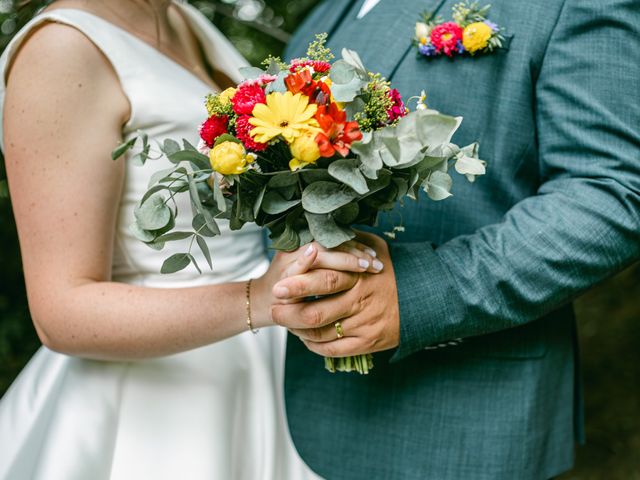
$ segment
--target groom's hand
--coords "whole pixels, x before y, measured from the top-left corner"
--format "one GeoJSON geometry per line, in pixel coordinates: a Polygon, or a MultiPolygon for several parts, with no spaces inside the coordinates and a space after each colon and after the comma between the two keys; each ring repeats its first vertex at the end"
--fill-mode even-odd
{"type": "Polygon", "coordinates": [[[342,357],[391,349],[397,347],[399,342],[399,307],[394,272],[386,242],[374,235],[362,234],[360,240],[370,245],[378,254],[378,258],[384,265],[382,272],[377,274],[365,273],[358,274],[328,270],[317,270],[283,279],[274,286],[273,294],[284,303],[315,296],[326,296],[316,301],[273,305],[271,314],[274,322],[287,328],[301,339],[310,350],[320,355],[332,357],[342,357]],[[335,324],[339,320],[345,337],[338,338],[335,324]]]}

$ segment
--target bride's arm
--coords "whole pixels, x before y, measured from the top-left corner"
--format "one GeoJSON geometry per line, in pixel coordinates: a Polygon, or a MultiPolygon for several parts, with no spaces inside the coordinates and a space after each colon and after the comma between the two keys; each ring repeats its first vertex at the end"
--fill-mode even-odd
{"type": "MultiPolygon", "coordinates": [[[[245,331],[245,284],[237,283],[177,289],[153,289],[112,282],[110,278],[114,232],[124,172],[123,161],[112,162],[108,154],[121,139],[121,128],[129,114],[129,106],[111,66],[94,45],[75,29],[51,23],[36,32],[21,50],[12,67],[8,84],[4,114],[5,153],[12,201],[19,235],[31,314],[41,340],[49,348],[69,354],[100,359],[132,359],[172,354],[205,345],[245,331]]],[[[251,298],[255,328],[271,325],[270,305],[274,303],[270,288],[296,256],[279,254],[266,275],[254,282],[251,298]]],[[[315,267],[359,268],[355,257],[316,251],[315,267]]],[[[300,263],[307,261],[302,253],[300,263]]]]}

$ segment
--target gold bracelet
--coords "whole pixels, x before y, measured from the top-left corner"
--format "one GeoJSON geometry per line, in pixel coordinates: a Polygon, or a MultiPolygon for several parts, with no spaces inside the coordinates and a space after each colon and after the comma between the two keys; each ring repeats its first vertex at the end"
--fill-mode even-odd
{"type": "Polygon", "coordinates": [[[251,310],[251,290],[252,278],[246,282],[246,289],[245,287],[246,295],[246,321],[248,328],[253,334],[257,334],[259,330],[253,328],[251,310]]]}

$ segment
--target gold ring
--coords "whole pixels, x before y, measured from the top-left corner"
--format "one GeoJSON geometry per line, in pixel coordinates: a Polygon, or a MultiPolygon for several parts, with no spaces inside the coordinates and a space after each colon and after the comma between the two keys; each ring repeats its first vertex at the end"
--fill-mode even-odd
{"type": "Polygon", "coordinates": [[[344,332],[341,324],[339,321],[334,324],[338,340],[344,337],[344,332]]]}

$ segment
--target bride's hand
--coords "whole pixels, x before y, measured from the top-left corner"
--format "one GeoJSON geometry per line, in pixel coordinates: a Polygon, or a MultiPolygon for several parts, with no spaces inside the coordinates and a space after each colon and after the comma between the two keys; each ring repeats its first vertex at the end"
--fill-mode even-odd
{"type": "MultiPolygon", "coordinates": [[[[384,266],[373,249],[368,246],[357,241],[353,240],[332,249],[328,249],[315,242],[304,246],[292,252],[277,252],[267,272],[261,277],[255,280],[252,296],[252,309],[256,313],[254,323],[256,327],[273,325],[270,312],[271,305],[282,302],[273,295],[273,286],[280,280],[287,277],[298,275],[314,270],[321,271],[332,270],[352,273],[354,277],[362,273],[379,273],[383,270],[384,266]]],[[[328,290],[333,285],[327,285],[328,290]]]]}

